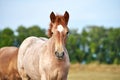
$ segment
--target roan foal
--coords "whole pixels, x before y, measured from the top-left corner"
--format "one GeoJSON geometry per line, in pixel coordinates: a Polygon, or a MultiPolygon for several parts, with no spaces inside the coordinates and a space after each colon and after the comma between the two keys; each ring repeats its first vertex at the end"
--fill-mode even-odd
{"type": "Polygon", "coordinates": [[[34,80],[67,80],[67,78],[70,62],[69,63],[69,58],[67,50],[65,46],[66,44],[67,35],[69,31],[67,26],[69,18],[69,13],[67,11],[63,14],[65,15],[56,15],[52,12],[50,15],[50,21],[51,19],[50,26],[50,27],[48,31],[48,36],[51,38],[47,39],[45,38],[29,37],[24,40],[20,46],[18,54],[18,70],[23,80],[33,79],[34,80]]]}

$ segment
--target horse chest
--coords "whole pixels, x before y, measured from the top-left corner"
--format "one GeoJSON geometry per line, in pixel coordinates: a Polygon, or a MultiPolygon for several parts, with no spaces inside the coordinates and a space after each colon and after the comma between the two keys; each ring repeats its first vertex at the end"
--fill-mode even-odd
{"type": "Polygon", "coordinates": [[[48,78],[45,80],[65,80],[65,78],[67,78],[68,71],[69,67],[69,63],[65,62],[67,61],[63,62],[61,61],[60,63],[58,60],[50,58],[50,57],[47,58],[43,60],[43,58],[41,62],[40,61],[41,65],[39,66],[40,68],[40,73],[43,75],[41,75],[43,79],[46,78],[48,78]]]}
{"type": "Polygon", "coordinates": [[[42,70],[41,79],[41,80],[45,79],[43,80],[66,80],[68,72],[67,68],[59,67],[52,67],[54,68],[49,68],[42,70]]]}

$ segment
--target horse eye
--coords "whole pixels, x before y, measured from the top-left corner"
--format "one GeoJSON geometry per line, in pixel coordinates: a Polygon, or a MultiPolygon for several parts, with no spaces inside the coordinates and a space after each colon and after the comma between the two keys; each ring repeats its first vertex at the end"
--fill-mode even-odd
{"type": "Polygon", "coordinates": [[[70,32],[65,33],[68,35],[69,33],[70,32]]]}
{"type": "Polygon", "coordinates": [[[53,34],[53,32],[50,33],[53,34]]]}

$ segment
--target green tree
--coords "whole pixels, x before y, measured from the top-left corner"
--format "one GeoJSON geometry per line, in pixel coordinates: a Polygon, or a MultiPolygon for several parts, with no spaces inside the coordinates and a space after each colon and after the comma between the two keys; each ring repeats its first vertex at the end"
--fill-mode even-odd
{"type": "Polygon", "coordinates": [[[26,37],[28,37],[28,32],[26,27],[21,25],[22,26],[19,26],[17,30],[15,31],[17,31],[16,40],[17,41],[16,45],[19,46],[26,37]]]}
{"type": "Polygon", "coordinates": [[[1,31],[0,32],[0,47],[7,46],[12,46],[14,42],[14,33],[10,28],[6,28],[1,31]]]}
{"type": "Polygon", "coordinates": [[[32,36],[41,37],[45,37],[46,35],[45,34],[45,30],[40,28],[41,27],[34,25],[36,26],[32,26],[27,28],[26,27],[21,25],[21,26],[18,27],[17,31],[18,35],[16,36],[18,47],[20,45],[25,38],[32,36]]]}
{"type": "Polygon", "coordinates": [[[120,45],[119,40],[120,42],[120,28],[111,28],[107,29],[102,26],[88,26],[87,28],[86,26],[85,30],[82,31],[82,32],[81,36],[85,36],[83,37],[81,37],[82,42],[81,44],[83,45],[88,44],[89,52],[87,55],[87,59],[86,60],[88,63],[96,60],[101,63],[106,63],[110,64],[115,63],[119,64],[120,62],[120,48],[119,50],[120,45]],[[85,31],[86,29],[88,35],[87,36],[83,34],[85,34],[85,31]]]}
{"type": "Polygon", "coordinates": [[[46,37],[45,33],[45,29],[41,29],[39,26],[35,25],[33,26],[32,26],[27,29],[28,31],[28,36],[33,36],[42,37],[46,37]]]}
{"type": "Polygon", "coordinates": [[[78,30],[73,29],[75,30],[70,30],[70,34],[68,38],[67,44],[67,48],[69,53],[70,59],[72,62],[82,62],[82,61],[84,57],[84,53],[81,49],[80,51],[80,36],[78,32],[76,31],[78,30]]]}

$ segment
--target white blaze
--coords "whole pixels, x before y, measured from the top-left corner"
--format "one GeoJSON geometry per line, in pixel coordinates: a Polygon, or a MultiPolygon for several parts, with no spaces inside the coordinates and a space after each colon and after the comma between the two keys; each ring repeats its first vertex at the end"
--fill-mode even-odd
{"type": "Polygon", "coordinates": [[[58,25],[57,30],[60,32],[62,32],[64,29],[62,25],[58,25]]]}

